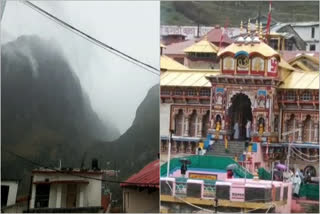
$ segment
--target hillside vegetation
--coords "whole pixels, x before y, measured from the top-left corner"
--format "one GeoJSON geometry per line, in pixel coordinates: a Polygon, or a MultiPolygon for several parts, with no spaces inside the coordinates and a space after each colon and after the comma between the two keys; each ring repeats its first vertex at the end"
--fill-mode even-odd
{"type": "MultiPolygon", "coordinates": [[[[204,2],[186,1],[178,1],[176,2],[161,2],[161,25],[196,25],[198,22],[202,25],[214,25],[219,24],[223,26],[227,18],[229,19],[229,26],[238,27],[241,20],[245,21],[258,15],[260,10],[260,15],[267,15],[269,6],[269,1],[209,1],[204,2]]],[[[319,21],[319,1],[272,1],[272,19],[281,22],[315,21],[319,21]]]]}

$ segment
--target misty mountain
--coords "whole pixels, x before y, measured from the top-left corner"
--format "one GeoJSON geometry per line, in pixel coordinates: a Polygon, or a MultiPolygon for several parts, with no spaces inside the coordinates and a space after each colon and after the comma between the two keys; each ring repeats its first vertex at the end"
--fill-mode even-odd
{"type": "Polygon", "coordinates": [[[1,99],[2,145],[2,177],[13,178],[21,178],[24,174],[23,170],[27,171],[31,168],[22,168],[27,164],[7,153],[5,148],[30,159],[51,166],[57,166],[59,158],[65,165],[81,165],[76,163],[81,159],[85,145],[89,145],[98,140],[110,140],[119,137],[119,132],[110,121],[108,124],[103,123],[92,109],[89,98],[82,89],[78,78],[63,55],[61,50],[54,41],[45,41],[36,36],[21,36],[16,40],[3,45],[1,55],[1,89],[2,95],[1,99]]]}
{"type": "MultiPolygon", "coordinates": [[[[159,94],[160,86],[157,84],[149,90],[145,98],[139,106],[136,112],[136,116],[131,127],[118,139],[112,142],[98,142],[91,147],[87,149],[86,158],[90,160],[94,157],[98,159],[102,168],[120,170],[119,176],[117,179],[124,182],[127,178],[136,173],[145,166],[145,165],[158,158],[160,137],[159,130],[159,105],[159,94]]],[[[119,184],[109,184],[109,187],[112,191],[114,199],[121,199],[122,195],[119,184]]]]}
{"type": "MultiPolygon", "coordinates": [[[[39,166],[10,154],[7,150],[13,151],[29,160],[40,163],[45,166],[57,167],[60,159],[63,167],[72,167],[79,168],[83,162],[85,167],[89,168],[93,157],[98,159],[100,168],[120,170],[120,177],[111,179],[125,180],[134,173],[138,172],[146,164],[156,159],[159,151],[159,85],[152,87],[148,92],[144,100],[137,109],[135,119],[129,129],[115,141],[108,140],[108,136],[118,135],[118,131],[113,128],[111,122],[106,128],[91,108],[89,97],[82,90],[79,80],[56,44],[52,41],[45,41],[35,36],[22,36],[15,41],[2,45],[2,77],[1,82],[2,86],[2,152],[1,156],[2,162],[2,178],[21,179],[19,194],[27,195],[32,169],[39,166]]],[[[121,199],[120,184],[109,185],[114,192],[112,197],[121,199]]]]}

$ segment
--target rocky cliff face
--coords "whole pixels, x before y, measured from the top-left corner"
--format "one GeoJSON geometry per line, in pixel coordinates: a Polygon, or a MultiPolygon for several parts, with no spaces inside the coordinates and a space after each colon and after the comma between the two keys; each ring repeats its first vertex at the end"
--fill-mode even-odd
{"type": "MultiPolygon", "coordinates": [[[[3,45],[1,55],[1,96],[2,148],[2,177],[19,178],[24,175],[23,168],[27,164],[5,152],[5,149],[9,149],[27,158],[49,165],[57,165],[59,158],[65,165],[75,165],[81,158],[84,147],[98,140],[106,140],[113,139],[114,135],[120,135],[111,123],[104,125],[92,108],[88,97],[81,88],[80,81],[55,43],[51,41],[45,41],[36,36],[21,36],[16,40],[3,45]]],[[[30,170],[27,166],[26,171],[30,170]]]]}

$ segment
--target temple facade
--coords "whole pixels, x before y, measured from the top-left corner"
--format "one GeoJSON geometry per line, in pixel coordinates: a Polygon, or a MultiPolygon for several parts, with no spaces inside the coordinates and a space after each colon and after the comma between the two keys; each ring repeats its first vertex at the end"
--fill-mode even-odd
{"type": "Polygon", "coordinates": [[[232,141],[243,142],[248,139],[252,143],[258,143],[265,161],[269,160],[276,151],[281,147],[282,159],[285,159],[285,151],[289,148],[281,146],[290,143],[301,145],[296,147],[298,153],[308,159],[319,153],[319,57],[319,53],[313,52],[277,51],[270,47],[264,36],[261,25],[256,24],[256,30],[251,33],[250,28],[228,46],[220,48],[209,42],[206,37],[184,49],[185,54],[184,67],[161,64],[162,70],[160,81],[161,87],[160,122],[161,146],[161,152],[166,153],[168,148],[169,130],[173,131],[171,153],[195,153],[200,144],[206,140],[221,141],[232,141]],[[248,138],[248,128],[251,132],[248,138]]]}

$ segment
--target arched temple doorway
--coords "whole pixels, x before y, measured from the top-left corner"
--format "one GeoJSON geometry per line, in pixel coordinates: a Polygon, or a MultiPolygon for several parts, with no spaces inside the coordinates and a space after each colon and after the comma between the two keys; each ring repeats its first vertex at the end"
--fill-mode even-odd
{"type": "Polygon", "coordinates": [[[252,121],[252,114],[251,103],[250,99],[247,95],[240,93],[238,93],[231,98],[232,105],[229,107],[228,112],[228,116],[230,120],[230,127],[232,134],[232,139],[236,139],[234,134],[234,128],[238,129],[235,127],[238,126],[239,134],[239,135],[238,139],[241,140],[245,139],[246,135],[246,125],[248,120],[252,121]],[[235,124],[238,123],[237,125],[235,124]]]}

